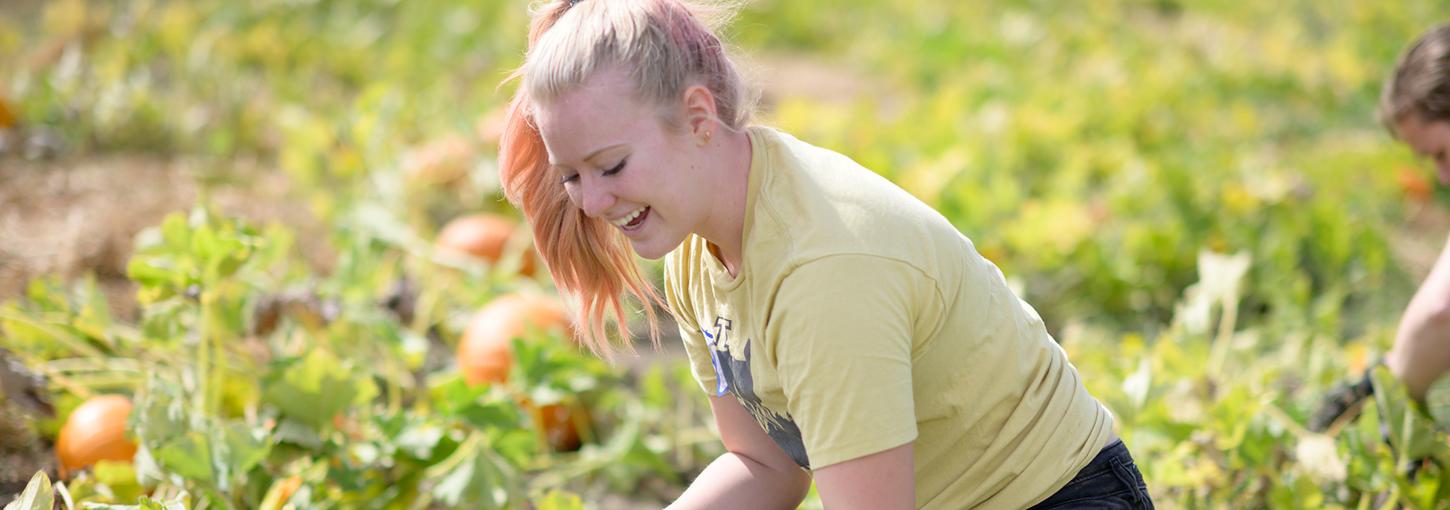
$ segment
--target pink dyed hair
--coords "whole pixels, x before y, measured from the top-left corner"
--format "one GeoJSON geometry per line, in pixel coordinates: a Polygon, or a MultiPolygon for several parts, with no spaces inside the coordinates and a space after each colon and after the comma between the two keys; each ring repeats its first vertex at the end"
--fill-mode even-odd
{"type": "Polygon", "coordinates": [[[561,292],[575,302],[575,322],[581,341],[594,352],[609,357],[612,353],[605,326],[612,315],[619,338],[629,339],[624,301],[631,296],[644,305],[652,342],[658,345],[659,330],[652,304],[663,303],[656,291],[643,277],[622,234],[606,222],[589,217],[570,201],[564,187],[550,171],[546,147],[533,118],[536,102],[547,102],[584,83],[594,72],[611,65],[623,65],[630,69],[639,97],[648,104],[667,105],[679,98],[687,87],[700,82],[714,94],[721,123],[738,130],[748,121],[755,97],[746,87],[720,40],[701,19],[723,24],[727,10],[687,6],[678,0],[558,0],[535,11],[529,35],[529,48],[525,64],[509,78],[523,80],[509,107],[500,145],[500,176],[505,197],[522,210],[532,227],[536,246],[561,292]]]}

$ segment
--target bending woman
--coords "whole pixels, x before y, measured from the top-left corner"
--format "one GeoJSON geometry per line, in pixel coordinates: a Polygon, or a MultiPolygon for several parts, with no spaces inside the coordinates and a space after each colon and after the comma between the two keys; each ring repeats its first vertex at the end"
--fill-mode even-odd
{"type": "Polygon", "coordinates": [[[609,351],[605,322],[612,316],[619,335],[624,335],[624,300],[665,301],[678,324],[696,378],[707,395],[727,453],[712,462],[675,503],[676,508],[795,508],[814,480],[826,508],[1042,508],[1090,504],[1098,508],[1152,508],[1145,485],[1125,446],[1114,437],[1111,414],[1092,397],[1033,309],[1010,292],[1000,271],[939,213],[851,159],[767,127],[750,125],[751,98],[717,36],[694,9],[675,0],[579,0],[550,2],[536,13],[500,155],[504,191],[524,211],[557,286],[576,303],[582,338],[597,351],[609,351]],[[662,299],[641,276],[632,255],[666,260],[662,299]]]}
{"type": "MultiPolygon", "coordinates": [[[[1389,75],[1383,88],[1378,112],[1382,122],[1391,134],[1433,165],[1439,185],[1450,185],[1450,24],[1440,24],[1426,31],[1402,53],[1395,68],[1389,75]]],[[[1401,319],[1393,347],[1387,357],[1387,364],[1391,371],[1406,384],[1411,396],[1422,403],[1431,385],[1450,371],[1450,243],[1447,243],[1430,272],[1414,295],[1401,319]]]]}

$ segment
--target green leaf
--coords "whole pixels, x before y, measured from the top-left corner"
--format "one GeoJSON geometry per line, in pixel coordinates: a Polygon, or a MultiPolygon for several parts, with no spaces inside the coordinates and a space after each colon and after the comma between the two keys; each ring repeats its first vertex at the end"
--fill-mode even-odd
{"type": "MultiPolygon", "coordinates": [[[[104,294],[98,290],[94,274],[87,276],[80,285],[79,294],[82,299],[81,306],[76,315],[72,325],[80,332],[90,337],[103,341],[108,341],[107,332],[111,326],[112,322],[109,305],[104,294]]],[[[114,348],[114,345],[107,345],[108,348],[114,348]]]]}
{"type": "MultiPolygon", "coordinates": [[[[523,415],[515,404],[508,400],[481,400],[460,410],[458,414],[467,423],[481,430],[505,429],[516,428],[523,420],[523,415]]],[[[491,392],[491,396],[499,394],[502,392],[491,392]]]]}
{"type": "Polygon", "coordinates": [[[156,246],[162,246],[170,248],[182,248],[190,245],[190,229],[185,215],[178,213],[173,213],[166,216],[159,228],[160,234],[160,243],[156,246]]]}
{"type": "Polygon", "coordinates": [[[182,492],[168,501],[159,501],[145,496],[141,496],[136,505],[103,504],[89,503],[84,503],[85,510],[187,510],[189,506],[189,494],[182,492]]]}
{"type": "Polygon", "coordinates": [[[279,442],[287,442],[310,449],[317,450],[322,448],[325,442],[323,438],[316,429],[290,418],[284,417],[279,422],[274,434],[274,439],[279,442]]]}
{"type": "Polygon", "coordinates": [[[263,432],[256,430],[242,422],[230,422],[224,426],[224,438],[226,451],[225,462],[233,473],[242,474],[247,472],[267,458],[271,451],[271,444],[263,432]]]}
{"type": "Polygon", "coordinates": [[[578,495],[566,491],[552,490],[543,497],[534,502],[537,510],[583,510],[585,508],[581,499],[578,495]]]}
{"type": "MultiPolygon", "coordinates": [[[[170,282],[176,269],[167,261],[149,257],[136,256],[127,264],[127,274],[130,279],[136,282],[143,288],[158,288],[167,286],[170,282]]],[[[166,295],[158,299],[170,296],[166,295]]]]}
{"type": "Polygon", "coordinates": [[[52,312],[65,312],[70,309],[69,301],[66,295],[61,281],[57,275],[35,279],[27,287],[25,296],[39,311],[52,312]]]}
{"type": "Polygon", "coordinates": [[[210,482],[214,480],[213,460],[211,446],[205,435],[197,431],[188,431],[185,435],[168,442],[154,452],[155,458],[162,467],[175,474],[194,481],[203,481],[210,482]]]}
{"type": "Polygon", "coordinates": [[[425,475],[428,479],[439,480],[432,488],[432,495],[438,501],[449,507],[478,507],[492,509],[505,508],[509,501],[509,496],[516,488],[516,475],[511,466],[488,448],[481,433],[475,432],[451,455],[442,462],[429,468],[425,475]]]}
{"type": "Polygon", "coordinates": [[[13,501],[6,505],[5,510],[51,510],[54,504],[54,492],[49,479],[44,471],[37,471],[22,493],[13,501]]]}
{"type": "Polygon", "coordinates": [[[1426,405],[1437,426],[1444,430],[1450,430],[1450,377],[1442,376],[1435,380],[1428,389],[1425,398],[1426,405]]]}
{"type": "Polygon", "coordinates": [[[187,510],[190,505],[190,498],[189,494],[185,492],[181,492],[170,499],[161,503],[161,510],[187,510]]]}
{"type": "Polygon", "coordinates": [[[448,415],[456,414],[473,405],[491,390],[491,385],[473,386],[468,385],[460,375],[453,373],[446,377],[434,379],[429,389],[430,403],[441,413],[448,415]]]}
{"type": "Polygon", "coordinates": [[[542,429],[533,427],[498,429],[490,435],[491,443],[500,456],[506,459],[516,466],[527,466],[540,455],[539,451],[541,443],[540,434],[542,429]]]}
{"type": "Polygon", "coordinates": [[[148,381],[145,391],[141,393],[134,412],[129,420],[132,424],[143,445],[161,444],[186,433],[192,428],[185,400],[178,385],[163,380],[158,376],[153,376],[148,381]]]}
{"type": "Polygon", "coordinates": [[[137,473],[133,462],[119,462],[102,460],[93,465],[93,472],[97,482],[109,488],[118,500],[128,500],[140,497],[143,493],[143,489],[138,482],[137,473]]]}
{"type": "Polygon", "coordinates": [[[354,377],[353,372],[328,351],[321,349],[315,349],[299,362],[294,360],[275,365],[264,382],[263,400],[279,409],[285,416],[293,418],[317,430],[330,423],[334,416],[351,406],[376,395],[376,385],[369,379],[354,377]]]}
{"type": "Polygon", "coordinates": [[[1433,421],[1425,417],[1409,396],[1407,388],[1385,366],[1381,365],[1374,368],[1371,376],[1375,390],[1375,398],[1382,422],[1386,424],[1390,434],[1390,442],[1395,449],[1397,462],[1403,465],[1431,456],[1440,457],[1445,454],[1446,446],[1439,433],[1433,426],[1433,421]]]}

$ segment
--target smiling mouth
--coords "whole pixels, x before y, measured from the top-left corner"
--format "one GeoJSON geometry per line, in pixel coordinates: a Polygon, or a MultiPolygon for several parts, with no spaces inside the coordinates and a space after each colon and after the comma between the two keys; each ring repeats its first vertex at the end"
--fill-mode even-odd
{"type": "Polygon", "coordinates": [[[627,232],[638,230],[649,215],[651,208],[647,206],[637,210],[626,216],[612,222],[614,225],[627,232]]]}

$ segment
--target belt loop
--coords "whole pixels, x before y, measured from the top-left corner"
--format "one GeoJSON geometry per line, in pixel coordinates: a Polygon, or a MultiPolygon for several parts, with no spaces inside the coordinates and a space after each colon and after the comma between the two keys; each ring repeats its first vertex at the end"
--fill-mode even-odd
{"type": "Polygon", "coordinates": [[[1115,455],[1110,458],[1111,469],[1116,477],[1131,490],[1132,497],[1135,504],[1142,505],[1145,499],[1146,499],[1136,479],[1125,465],[1120,455],[1115,455]]]}

